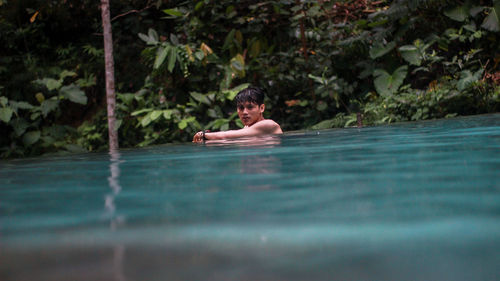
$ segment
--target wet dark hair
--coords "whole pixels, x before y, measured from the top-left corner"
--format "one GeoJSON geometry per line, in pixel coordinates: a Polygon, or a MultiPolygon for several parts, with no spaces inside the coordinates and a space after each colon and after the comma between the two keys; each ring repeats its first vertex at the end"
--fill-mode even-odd
{"type": "Polygon", "coordinates": [[[251,86],[250,86],[245,89],[240,91],[236,96],[235,99],[237,106],[243,104],[247,102],[254,103],[260,106],[260,105],[264,103],[264,99],[265,93],[263,89],[257,87],[251,86]]]}

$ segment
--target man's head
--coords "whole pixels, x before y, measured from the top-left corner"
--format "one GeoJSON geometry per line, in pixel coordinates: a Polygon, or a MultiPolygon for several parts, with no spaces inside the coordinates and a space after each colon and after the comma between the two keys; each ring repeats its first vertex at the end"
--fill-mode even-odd
{"type": "Polygon", "coordinates": [[[263,114],[265,108],[264,101],[264,92],[262,89],[255,87],[248,87],[237,94],[235,98],[237,106],[238,116],[245,126],[250,126],[264,119],[262,114],[263,114]]]}
{"type": "Polygon", "coordinates": [[[264,98],[265,94],[263,90],[261,88],[250,86],[245,89],[241,90],[236,96],[235,98],[237,106],[246,102],[254,103],[259,106],[264,103],[264,98]]]}

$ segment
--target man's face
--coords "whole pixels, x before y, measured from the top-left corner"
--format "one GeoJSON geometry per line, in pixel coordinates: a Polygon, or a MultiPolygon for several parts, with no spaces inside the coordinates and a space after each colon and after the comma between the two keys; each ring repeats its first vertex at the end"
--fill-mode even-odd
{"type": "Polygon", "coordinates": [[[259,121],[263,119],[262,113],[264,112],[265,106],[266,105],[262,104],[260,106],[255,103],[245,102],[245,103],[237,105],[237,109],[238,115],[240,119],[245,126],[250,126],[259,121]]]}

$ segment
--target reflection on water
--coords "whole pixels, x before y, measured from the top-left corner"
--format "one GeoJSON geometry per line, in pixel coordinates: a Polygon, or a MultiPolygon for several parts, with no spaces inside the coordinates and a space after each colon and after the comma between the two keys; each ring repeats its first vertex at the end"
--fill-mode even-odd
{"type": "Polygon", "coordinates": [[[230,145],[245,146],[252,147],[256,146],[269,148],[277,146],[281,144],[281,137],[278,135],[268,135],[264,136],[247,137],[234,139],[218,140],[208,140],[204,143],[208,146],[219,146],[230,145]]]}
{"type": "Polygon", "coordinates": [[[104,206],[106,215],[110,220],[110,229],[115,230],[118,225],[123,224],[125,220],[124,216],[118,215],[117,216],[115,200],[117,196],[118,196],[122,189],[119,180],[120,174],[120,170],[119,165],[122,161],[120,159],[120,152],[110,152],[110,164],[109,166],[110,174],[108,178],[108,183],[111,190],[112,191],[105,196],[105,202],[104,206]]]}
{"type": "MultiPolygon", "coordinates": [[[[113,232],[121,225],[125,223],[125,217],[117,214],[118,213],[116,207],[115,200],[122,190],[119,179],[120,175],[120,169],[119,165],[121,162],[120,157],[120,153],[116,151],[112,151],[110,154],[110,166],[109,164],[110,175],[108,178],[108,182],[111,192],[105,196],[105,200],[104,207],[106,215],[110,218],[110,230],[113,232]]],[[[125,281],[126,279],[124,273],[125,246],[121,244],[118,244],[113,247],[113,276],[115,281],[125,281]]]]}
{"type": "MultiPolygon", "coordinates": [[[[221,140],[216,140],[206,141],[205,145],[208,147],[216,147],[241,148],[258,149],[258,153],[250,154],[237,158],[227,157],[227,160],[220,161],[219,163],[225,163],[226,168],[225,172],[231,175],[244,175],[237,180],[241,181],[240,187],[244,187],[248,190],[268,190],[277,187],[276,183],[265,178],[264,176],[272,176],[280,173],[282,165],[281,159],[272,155],[263,155],[262,151],[271,151],[271,149],[278,147],[282,144],[282,135],[268,135],[264,136],[260,136],[221,140]],[[240,163],[232,162],[236,160],[240,163]]],[[[221,186],[225,186],[226,184],[218,182],[213,184],[213,191],[219,190],[221,186]]]]}
{"type": "Polygon", "coordinates": [[[281,167],[281,163],[280,159],[274,156],[268,156],[254,155],[250,156],[240,159],[240,172],[247,174],[274,174],[278,172],[281,167]]]}
{"type": "MultiPolygon", "coordinates": [[[[282,164],[280,159],[276,157],[271,155],[267,156],[259,155],[251,155],[246,157],[242,157],[240,161],[240,173],[250,175],[272,175],[277,174],[280,172],[282,164]]],[[[255,182],[249,181],[247,184],[247,188],[250,190],[266,190],[271,189],[276,186],[269,181],[265,181],[255,182]]]]}

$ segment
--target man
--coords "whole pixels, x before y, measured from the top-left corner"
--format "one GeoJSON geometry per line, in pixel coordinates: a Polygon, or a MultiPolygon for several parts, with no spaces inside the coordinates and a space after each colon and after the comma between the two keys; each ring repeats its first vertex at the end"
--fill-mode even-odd
{"type": "Polygon", "coordinates": [[[267,135],[283,133],[279,124],[269,119],[264,119],[263,114],[265,109],[264,98],[264,93],[262,89],[255,87],[248,87],[237,94],[235,98],[237,106],[238,115],[245,127],[241,129],[217,132],[211,132],[201,131],[196,133],[193,138],[193,142],[198,143],[208,140],[220,140],[267,135]]]}

